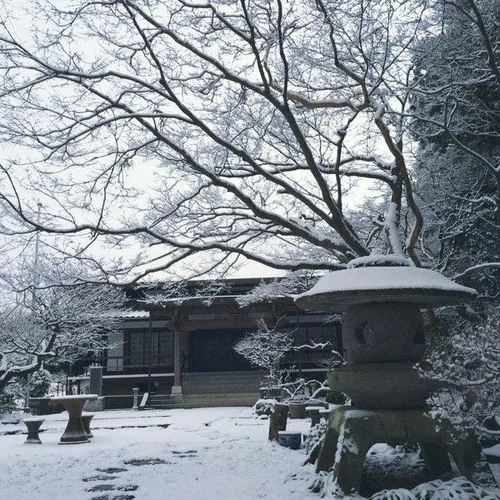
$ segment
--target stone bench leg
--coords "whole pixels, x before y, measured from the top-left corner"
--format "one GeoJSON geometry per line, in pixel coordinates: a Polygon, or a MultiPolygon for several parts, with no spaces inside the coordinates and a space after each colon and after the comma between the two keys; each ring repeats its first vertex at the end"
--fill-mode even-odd
{"type": "Polygon", "coordinates": [[[319,424],[321,420],[320,411],[321,407],[306,407],[306,411],[309,415],[311,419],[311,428],[319,424]]]}

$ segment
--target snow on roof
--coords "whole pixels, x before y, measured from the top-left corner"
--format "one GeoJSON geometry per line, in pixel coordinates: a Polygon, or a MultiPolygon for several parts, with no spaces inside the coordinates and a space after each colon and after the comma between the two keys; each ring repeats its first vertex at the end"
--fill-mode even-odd
{"type": "Polygon", "coordinates": [[[308,291],[295,297],[296,302],[300,307],[316,310],[334,310],[338,311],[355,304],[382,302],[407,302],[414,303],[423,307],[432,307],[456,304],[466,300],[473,300],[477,295],[476,290],[455,283],[443,275],[435,271],[421,268],[400,266],[383,266],[379,267],[358,267],[333,272],[321,278],[315,286],[308,291]]]}

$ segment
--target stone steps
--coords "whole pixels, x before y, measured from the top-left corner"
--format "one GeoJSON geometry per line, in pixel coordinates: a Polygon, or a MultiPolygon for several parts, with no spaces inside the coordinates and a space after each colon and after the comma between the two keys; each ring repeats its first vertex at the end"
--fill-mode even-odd
{"type": "Polygon", "coordinates": [[[265,372],[255,371],[248,372],[218,372],[186,373],[183,382],[183,396],[153,395],[149,403],[150,407],[157,408],[190,408],[224,406],[252,406],[259,398],[259,388],[265,376],[265,372]]]}
{"type": "Polygon", "coordinates": [[[186,373],[184,377],[183,386],[183,391],[184,395],[195,394],[221,394],[251,392],[258,392],[261,382],[265,376],[263,372],[256,371],[254,372],[218,372],[196,373],[186,373]]]}
{"type": "Polygon", "coordinates": [[[185,408],[221,407],[238,406],[253,406],[260,396],[255,393],[238,393],[229,395],[218,394],[209,394],[187,395],[181,398],[168,396],[151,398],[150,407],[158,409],[185,408]]]}

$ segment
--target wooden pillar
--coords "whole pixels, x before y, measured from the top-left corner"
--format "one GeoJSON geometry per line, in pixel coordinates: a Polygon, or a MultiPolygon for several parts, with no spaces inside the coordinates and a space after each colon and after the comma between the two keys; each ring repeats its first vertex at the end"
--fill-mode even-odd
{"type": "Polygon", "coordinates": [[[174,327],[173,342],[174,373],[174,382],[171,393],[172,396],[182,396],[182,349],[181,347],[182,339],[181,323],[180,319],[179,310],[174,311],[174,319],[173,323],[174,327]]]}

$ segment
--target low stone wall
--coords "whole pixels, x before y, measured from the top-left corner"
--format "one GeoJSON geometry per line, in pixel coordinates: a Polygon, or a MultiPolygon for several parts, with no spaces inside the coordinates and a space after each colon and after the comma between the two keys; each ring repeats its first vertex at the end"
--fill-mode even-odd
{"type": "Polygon", "coordinates": [[[33,414],[40,415],[46,415],[51,414],[60,413],[64,411],[64,406],[60,403],[55,402],[48,398],[30,398],[30,408],[33,414]]]}

